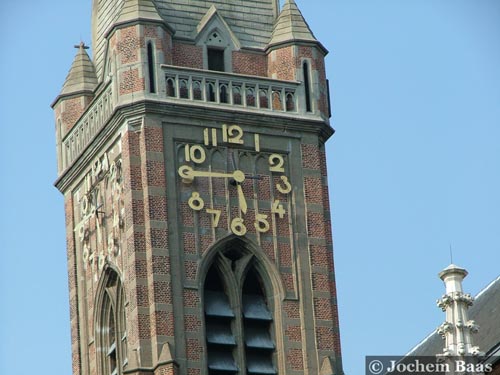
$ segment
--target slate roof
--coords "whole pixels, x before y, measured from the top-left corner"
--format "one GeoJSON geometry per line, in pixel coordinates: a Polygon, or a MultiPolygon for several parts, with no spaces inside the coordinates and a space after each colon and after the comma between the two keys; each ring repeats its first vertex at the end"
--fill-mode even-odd
{"type": "Polygon", "coordinates": [[[156,5],[160,14],[169,26],[175,30],[175,37],[180,38],[193,39],[197,25],[213,5],[215,6],[218,12],[224,19],[230,27],[241,43],[242,47],[257,48],[262,49],[266,47],[272,33],[275,19],[274,0],[258,0],[248,1],[234,0],[230,1],[226,0],[199,0],[195,1],[191,0],[155,0],[156,5]]]}
{"type": "Polygon", "coordinates": [[[86,51],[86,48],[83,42],[78,47],[78,51],[62,88],[60,95],[67,95],[83,91],[88,91],[93,92],[97,85],[97,78],[94,66],[89,57],[86,51]]]}
{"type": "MultiPolygon", "coordinates": [[[[500,343],[500,277],[499,277],[491,283],[476,296],[474,304],[469,310],[469,319],[475,320],[476,324],[480,326],[479,332],[473,335],[474,345],[479,346],[480,350],[488,354],[488,352],[500,343]]],[[[440,335],[434,332],[425,339],[408,353],[408,355],[417,356],[432,356],[443,352],[444,342],[440,335]]]]}
{"type": "Polygon", "coordinates": [[[318,42],[309,27],[302,14],[298,8],[294,0],[287,0],[275,24],[271,39],[269,44],[274,45],[294,41],[318,42]]]}
{"type": "Polygon", "coordinates": [[[163,21],[158,12],[152,0],[125,0],[118,19],[116,23],[120,23],[139,19],[144,20],[163,21]]]}
{"type": "Polygon", "coordinates": [[[212,6],[216,7],[218,12],[229,26],[243,47],[255,49],[265,49],[271,37],[277,15],[276,11],[277,0],[136,0],[127,0],[123,3],[115,0],[108,0],[104,1],[93,0],[92,38],[93,54],[97,74],[100,78],[104,69],[104,59],[106,46],[105,35],[114,24],[126,22],[139,18],[157,21],[162,19],[168,28],[172,29],[175,38],[193,41],[196,36],[196,28],[212,6]]]}

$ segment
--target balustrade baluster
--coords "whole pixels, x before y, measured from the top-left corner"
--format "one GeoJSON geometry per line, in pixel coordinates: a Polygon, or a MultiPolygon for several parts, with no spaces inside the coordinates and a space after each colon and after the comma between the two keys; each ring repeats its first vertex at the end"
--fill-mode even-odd
{"type": "Polygon", "coordinates": [[[286,94],[285,89],[283,86],[281,89],[281,96],[282,106],[281,104],[282,111],[286,112],[286,94]]]}
{"type": "Polygon", "coordinates": [[[215,83],[215,89],[214,87],[215,93],[215,99],[216,103],[220,104],[220,85],[219,80],[220,79],[216,78],[215,83]]]}

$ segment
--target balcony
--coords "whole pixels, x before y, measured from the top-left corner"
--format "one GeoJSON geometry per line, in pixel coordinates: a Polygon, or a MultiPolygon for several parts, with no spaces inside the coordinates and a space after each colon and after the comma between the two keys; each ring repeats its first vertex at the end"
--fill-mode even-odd
{"type": "Polygon", "coordinates": [[[279,80],[262,77],[203,70],[166,65],[162,65],[158,93],[138,92],[117,97],[113,90],[114,85],[112,81],[108,82],[106,86],[94,100],[72,129],[62,140],[60,154],[59,172],[63,172],[78,158],[109,120],[116,107],[123,106],[142,100],[152,100],[170,103],[187,104],[194,106],[236,110],[252,113],[267,113],[278,116],[301,117],[312,119],[322,118],[320,113],[306,111],[304,86],[301,82],[279,80]]]}
{"type": "Polygon", "coordinates": [[[73,163],[76,159],[88,145],[96,134],[104,127],[114,110],[112,90],[112,86],[108,83],[107,87],[96,97],[79,120],[63,139],[60,152],[60,172],[64,170],[73,163]]]}
{"type": "Polygon", "coordinates": [[[306,114],[301,108],[298,98],[302,96],[302,85],[298,82],[277,80],[256,76],[251,76],[163,65],[162,69],[165,79],[165,89],[164,93],[168,101],[189,102],[194,105],[198,104],[253,111],[267,111],[277,113],[287,113],[291,115],[306,114]]]}

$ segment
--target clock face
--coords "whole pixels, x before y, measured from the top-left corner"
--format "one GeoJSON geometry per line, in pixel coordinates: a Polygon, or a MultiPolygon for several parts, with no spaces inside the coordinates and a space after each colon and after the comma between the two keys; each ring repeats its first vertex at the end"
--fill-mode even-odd
{"type": "Polygon", "coordinates": [[[181,143],[181,155],[177,173],[185,189],[184,196],[191,210],[210,216],[212,228],[221,228],[227,224],[228,230],[238,236],[243,236],[250,230],[260,233],[270,232],[273,222],[284,220],[288,210],[288,198],[293,188],[287,172],[288,166],[288,154],[276,152],[269,148],[260,147],[263,143],[271,145],[265,136],[258,133],[245,133],[240,126],[223,124],[218,128],[204,128],[200,135],[201,142],[181,143]],[[259,187],[265,179],[270,183],[270,191],[264,192],[259,187]],[[227,218],[225,223],[221,225],[221,217],[227,218]]]}

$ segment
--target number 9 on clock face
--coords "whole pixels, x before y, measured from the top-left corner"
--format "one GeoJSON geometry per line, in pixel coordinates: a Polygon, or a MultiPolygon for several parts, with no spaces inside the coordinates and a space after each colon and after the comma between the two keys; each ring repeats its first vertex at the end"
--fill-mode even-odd
{"type": "MultiPolygon", "coordinates": [[[[210,163],[209,150],[218,148],[224,145],[227,155],[242,153],[253,155],[256,161],[261,153],[261,134],[244,132],[240,126],[223,124],[220,128],[203,128],[202,143],[187,143],[183,145],[184,164],[178,168],[178,173],[183,184],[190,185],[197,180],[208,179],[212,182],[217,179],[224,179],[229,182],[224,184],[227,189],[231,189],[231,185],[236,186],[236,192],[238,199],[226,203],[226,210],[230,209],[229,204],[239,205],[239,217],[228,218],[228,225],[230,232],[238,236],[244,236],[248,231],[248,225],[252,225],[257,233],[266,233],[270,231],[273,220],[281,220],[285,218],[287,212],[284,206],[280,201],[278,194],[285,195],[290,194],[293,189],[292,185],[286,173],[286,167],[285,155],[278,153],[266,153],[265,157],[267,161],[269,174],[272,184],[271,200],[267,204],[258,198],[263,195],[258,191],[248,194],[248,187],[256,189],[261,185],[253,182],[261,177],[255,175],[254,167],[249,170],[239,169],[234,160],[226,165],[222,171],[218,168],[211,168],[210,163]],[[247,216],[247,208],[254,206],[255,218],[247,216]],[[270,210],[270,214],[258,213],[261,208],[270,210]]],[[[187,201],[189,207],[194,211],[210,215],[212,228],[218,228],[223,210],[214,208],[215,197],[202,197],[198,191],[192,191],[187,201]]]]}

